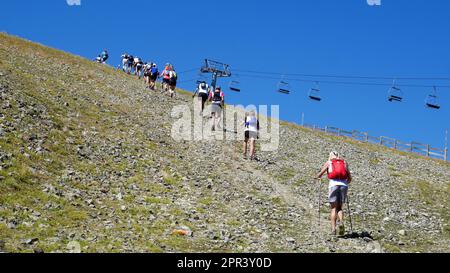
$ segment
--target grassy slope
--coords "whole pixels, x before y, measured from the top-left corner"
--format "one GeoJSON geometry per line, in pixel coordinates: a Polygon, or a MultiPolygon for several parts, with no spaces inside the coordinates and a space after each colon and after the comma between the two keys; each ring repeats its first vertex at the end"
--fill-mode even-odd
{"type": "MultiPolygon", "coordinates": [[[[144,101],[132,101],[127,95],[130,90],[141,86],[131,77],[107,67],[103,67],[81,58],[6,35],[0,33],[0,72],[7,74],[11,89],[17,90],[27,106],[36,104],[38,109],[24,110],[15,100],[3,119],[15,124],[20,116],[19,127],[0,141],[1,152],[13,155],[7,166],[0,171],[2,179],[0,186],[0,217],[7,220],[16,219],[21,223],[16,229],[10,229],[0,222],[0,234],[6,241],[7,251],[31,251],[21,243],[28,238],[42,238],[36,245],[46,251],[63,250],[73,234],[79,235],[79,229],[89,230],[83,233],[82,247],[86,251],[118,251],[126,240],[134,245],[128,251],[203,251],[216,249],[214,242],[166,236],[175,216],[185,216],[186,212],[178,206],[172,205],[173,201],[192,194],[192,182],[184,182],[182,177],[190,175],[188,171],[179,169],[181,162],[170,146],[161,145],[157,139],[146,136],[145,131],[134,128],[125,117],[143,114],[142,119],[151,119],[159,113],[140,112],[139,108],[151,107],[144,101]],[[136,160],[125,160],[107,156],[99,158],[80,160],[78,150],[89,142],[87,136],[95,135],[96,141],[104,140],[106,145],[123,141],[119,149],[121,153],[131,155],[140,154],[136,160]],[[42,144],[45,153],[41,154],[30,148],[30,138],[34,134],[45,139],[42,144]],[[158,218],[152,222],[146,221],[149,211],[156,215],[161,211],[169,211],[171,216],[158,218]],[[111,227],[106,222],[109,215],[118,215],[120,221],[111,227]],[[133,190],[127,190],[131,186],[141,188],[146,194],[133,195],[133,190]],[[71,170],[84,177],[83,183],[72,177],[71,170]],[[123,201],[112,198],[120,192],[125,192],[123,201]],[[113,182],[109,181],[112,173],[122,173],[113,182]],[[61,197],[60,191],[68,191],[73,195],[61,197]],[[162,183],[156,183],[155,176],[160,176],[162,183]],[[125,201],[127,211],[120,210],[125,201]],[[16,52],[13,60],[10,56],[10,52],[16,52]],[[48,66],[41,66],[48,59],[48,66]],[[150,172],[153,167],[157,175],[150,172]]],[[[426,180],[415,181],[393,165],[390,171],[402,181],[404,187],[410,187],[411,198],[419,198],[420,202],[436,209],[448,224],[448,197],[450,192],[449,183],[445,189],[426,180]]],[[[447,170],[441,179],[448,179],[448,163],[419,158],[376,146],[314,132],[283,122],[283,127],[332,143],[344,142],[361,150],[405,157],[440,166],[447,170]]],[[[195,189],[201,192],[194,196],[195,209],[199,212],[212,209],[224,210],[217,212],[229,215],[231,208],[225,206],[208,191],[195,189]]],[[[289,167],[289,158],[279,159],[288,163],[285,168],[269,175],[282,184],[294,177],[294,172],[289,167]]],[[[227,226],[239,226],[239,220],[228,216],[227,226]]],[[[170,124],[165,124],[160,128],[149,128],[163,134],[170,124]]],[[[377,165],[385,162],[381,159],[372,158],[371,164],[377,165]]],[[[195,229],[202,229],[202,225],[196,226],[186,220],[183,224],[190,225],[195,229]]],[[[234,244],[233,248],[217,247],[221,251],[237,250],[234,244]]],[[[390,251],[398,251],[398,246],[385,245],[390,251]]],[[[206,223],[216,224],[217,219],[205,219],[206,223]]],[[[450,231],[447,223],[445,234],[448,241],[450,231]]],[[[427,241],[417,248],[427,250],[427,241]]],[[[220,174],[212,172],[210,178],[216,178],[220,174]]],[[[295,188],[305,182],[296,181],[295,188]]],[[[242,241],[243,250],[249,242],[242,241]]],[[[274,250],[285,250],[274,245],[274,250]]],[[[271,202],[283,202],[275,198],[271,202]]],[[[187,98],[187,92],[180,91],[187,98]]]]}

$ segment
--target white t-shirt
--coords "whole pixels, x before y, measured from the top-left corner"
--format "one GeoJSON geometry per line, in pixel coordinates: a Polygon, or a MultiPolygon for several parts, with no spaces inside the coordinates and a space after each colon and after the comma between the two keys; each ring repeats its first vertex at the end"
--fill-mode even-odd
{"type": "Polygon", "coordinates": [[[198,92],[202,94],[208,94],[208,84],[205,84],[205,89],[202,88],[202,84],[201,83],[198,87],[198,92]]]}
{"type": "Polygon", "coordinates": [[[257,127],[258,122],[257,118],[254,116],[247,116],[246,119],[246,127],[245,131],[256,132],[258,132],[258,125],[257,127]]]}
{"type": "Polygon", "coordinates": [[[337,186],[341,186],[348,187],[348,182],[345,180],[336,180],[330,179],[329,182],[329,188],[331,188],[337,186]]]}

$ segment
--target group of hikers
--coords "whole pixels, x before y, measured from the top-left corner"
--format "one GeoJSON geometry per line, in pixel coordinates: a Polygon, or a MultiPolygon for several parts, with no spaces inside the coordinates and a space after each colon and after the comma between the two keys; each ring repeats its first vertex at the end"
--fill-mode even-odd
{"type": "Polygon", "coordinates": [[[128,74],[134,74],[139,79],[143,78],[147,85],[150,90],[155,90],[158,78],[162,79],[161,91],[169,94],[172,98],[176,96],[176,89],[178,77],[173,65],[169,63],[166,64],[164,69],[160,74],[157,64],[153,62],[145,62],[139,57],[125,53],[121,55],[122,61],[122,70],[128,74]]]}
{"type": "MultiPolygon", "coordinates": [[[[224,105],[225,101],[225,96],[220,86],[216,87],[213,92],[205,81],[201,81],[198,86],[193,96],[193,98],[197,95],[199,106],[201,110],[199,114],[202,116],[204,111],[206,102],[209,101],[211,102],[211,113],[210,117],[212,120],[212,131],[215,131],[217,127],[217,129],[221,129],[220,123],[222,115],[224,105]]],[[[255,143],[258,137],[259,123],[255,111],[245,112],[245,119],[241,125],[244,126],[245,124],[245,136],[244,140],[243,151],[244,159],[247,159],[247,149],[250,145],[250,160],[254,160],[256,152],[255,143]]]]}
{"type": "MultiPolygon", "coordinates": [[[[347,202],[348,205],[348,188],[352,178],[347,162],[335,150],[329,154],[329,158],[315,178],[319,181],[326,172],[329,180],[328,197],[331,209],[330,217],[331,221],[331,235],[338,235],[342,236],[345,234],[344,215],[343,205],[347,202]]],[[[220,128],[220,121],[222,114],[224,105],[225,97],[224,93],[220,87],[216,87],[213,92],[205,81],[201,81],[197,87],[193,97],[197,95],[199,106],[201,110],[199,114],[203,117],[206,101],[211,101],[211,113],[210,117],[213,121],[212,130],[216,128],[220,128]]],[[[258,138],[259,126],[259,121],[257,117],[256,111],[253,110],[245,113],[245,120],[240,124],[245,127],[244,133],[245,135],[243,146],[243,157],[247,160],[247,152],[249,147],[250,153],[250,159],[255,161],[256,149],[255,145],[258,138]]],[[[320,204],[319,211],[320,213],[320,204]]]]}
{"type": "MultiPolygon", "coordinates": [[[[352,178],[348,164],[335,150],[329,154],[329,158],[325,163],[320,171],[315,178],[319,181],[326,172],[329,180],[328,193],[328,197],[331,210],[330,214],[332,235],[344,235],[345,233],[343,205],[348,202],[348,189],[351,182],[352,178]]],[[[169,92],[171,97],[175,97],[175,92],[177,80],[177,75],[172,64],[166,64],[164,70],[160,73],[156,63],[152,62],[143,62],[141,58],[124,53],[121,57],[122,59],[122,70],[129,74],[133,74],[140,79],[143,77],[149,89],[155,90],[157,78],[162,78],[162,88],[161,92],[169,92]]],[[[209,117],[212,121],[212,130],[221,129],[220,123],[225,102],[225,95],[220,86],[216,87],[211,90],[211,87],[204,81],[199,82],[195,92],[193,98],[197,96],[201,116],[204,116],[205,105],[207,101],[211,102],[211,113],[209,117]]],[[[250,160],[256,160],[256,140],[258,139],[259,123],[256,112],[253,110],[245,113],[245,119],[240,125],[245,127],[244,133],[245,135],[243,146],[243,158],[247,160],[247,151],[250,150],[250,160]]],[[[95,60],[100,63],[105,63],[108,58],[108,53],[105,49],[95,60]]],[[[320,213],[320,204],[319,206],[319,215],[320,213]]]]}

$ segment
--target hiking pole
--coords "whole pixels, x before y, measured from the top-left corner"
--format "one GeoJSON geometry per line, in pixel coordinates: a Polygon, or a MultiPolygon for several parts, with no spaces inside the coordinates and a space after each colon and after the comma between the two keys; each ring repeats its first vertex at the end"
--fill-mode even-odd
{"type": "Polygon", "coordinates": [[[353,234],[353,230],[352,221],[351,214],[350,203],[348,195],[347,196],[347,207],[349,215],[350,225],[351,231],[353,234]]]}
{"type": "Polygon", "coordinates": [[[318,192],[317,190],[318,198],[318,226],[319,228],[321,224],[320,213],[321,204],[320,191],[320,180],[318,180],[318,192]]]}

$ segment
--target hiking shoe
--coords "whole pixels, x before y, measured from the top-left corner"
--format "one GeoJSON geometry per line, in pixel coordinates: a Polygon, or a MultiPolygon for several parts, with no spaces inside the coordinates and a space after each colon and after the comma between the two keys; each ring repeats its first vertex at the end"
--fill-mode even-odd
{"type": "Polygon", "coordinates": [[[343,223],[339,223],[338,226],[338,232],[339,236],[344,236],[345,234],[345,227],[343,223]]]}

